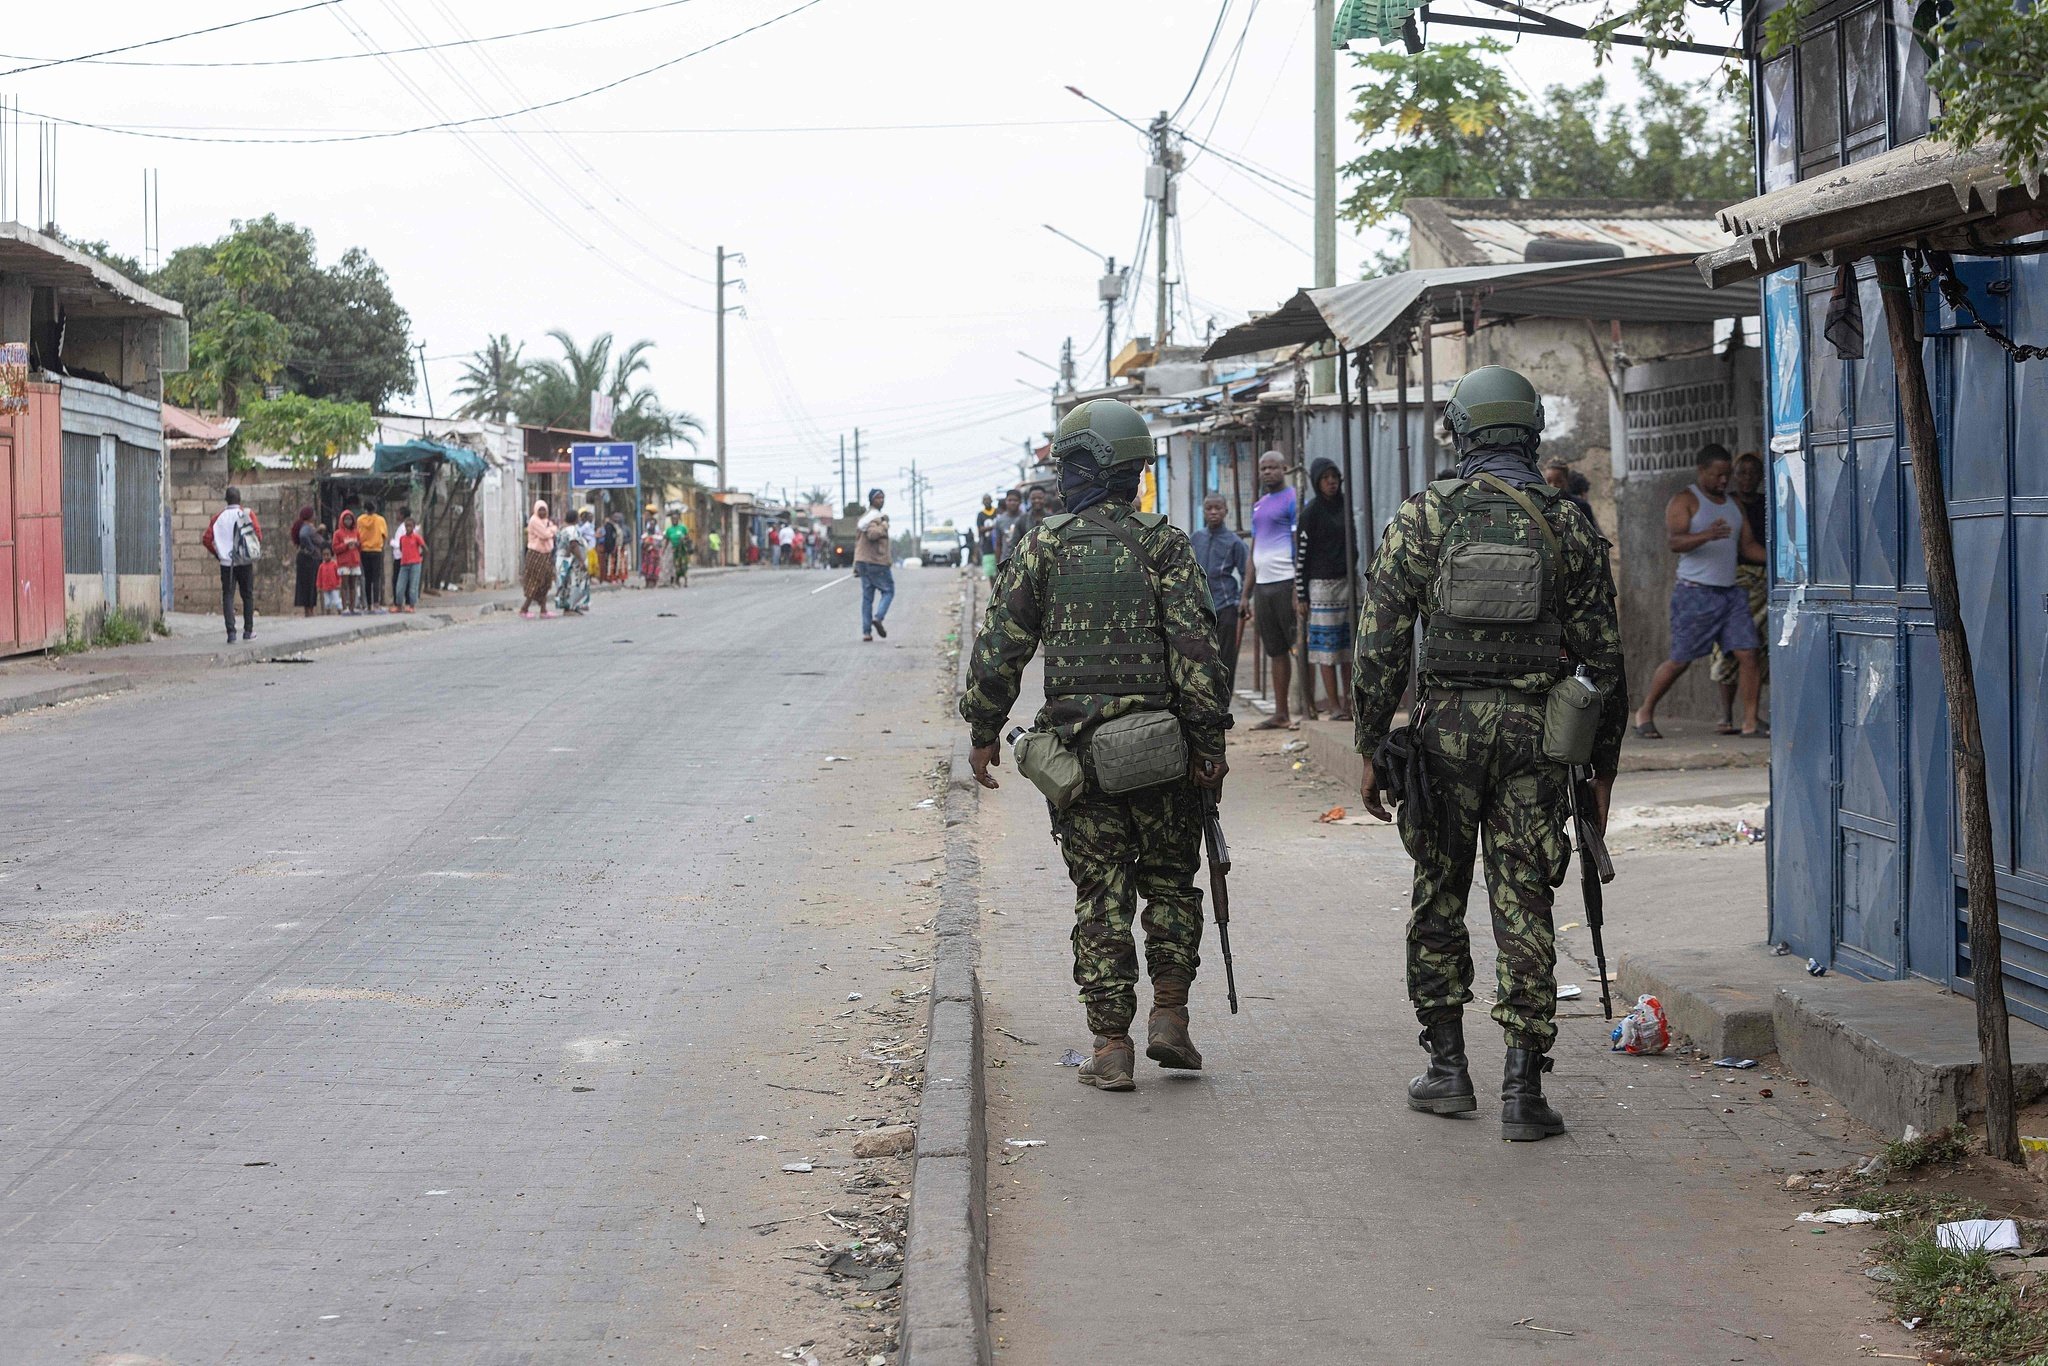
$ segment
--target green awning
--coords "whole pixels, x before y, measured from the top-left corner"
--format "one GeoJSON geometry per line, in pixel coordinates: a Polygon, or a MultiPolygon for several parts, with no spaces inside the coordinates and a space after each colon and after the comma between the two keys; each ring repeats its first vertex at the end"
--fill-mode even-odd
{"type": "Polygon", "coordinates": [[[476,479],[486,473],[487,463],[480,454],[466,448],[422,439],[399,444],[381,443],[375,447],[374,473],[398,473],[439,461],[451,462],[465,478],[476,479]]]}

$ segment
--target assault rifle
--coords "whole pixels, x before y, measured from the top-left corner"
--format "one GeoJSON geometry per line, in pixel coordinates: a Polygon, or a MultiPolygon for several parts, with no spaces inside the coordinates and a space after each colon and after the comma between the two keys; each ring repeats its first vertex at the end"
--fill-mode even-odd
{"type": "Polygon", "coordinates": [[[1568,771],[1568,802],[1579,862],[1581,886],[1586,908],[1586,923],[1589,929],[1600,982],[1603,1017],[1613,1019],[1603,939],[1604,909],[1604,884],[1613,880],[1615,871],[1602,833],[1596,824],[1596,810],[1591,787],[1591,768],[1587,765],[1574,765],[1568,771]]]}
{"type": "Polygon", "coordinates": [[[1229,902],[1227,880],[1232,864],[1228,845],[1220,821],[1218,797],[1214,791],[1204,791],[1202,795],[1205,843],[1208,857],[1213,914],[1225,968],[1228,1003],[1232,1014],[1238,1013],[1239,1009],[1229,937],[1229,902]]]}

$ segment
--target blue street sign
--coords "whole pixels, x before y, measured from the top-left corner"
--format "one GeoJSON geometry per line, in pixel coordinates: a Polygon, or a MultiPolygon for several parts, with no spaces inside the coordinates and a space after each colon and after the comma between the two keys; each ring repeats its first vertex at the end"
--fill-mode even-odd
{"type": "Polygon", "coordinates": [[[577,443],[570,446],[571,486],[578,489],[633,488],[639,484],[636,446],[629,442],[577,443]]]}

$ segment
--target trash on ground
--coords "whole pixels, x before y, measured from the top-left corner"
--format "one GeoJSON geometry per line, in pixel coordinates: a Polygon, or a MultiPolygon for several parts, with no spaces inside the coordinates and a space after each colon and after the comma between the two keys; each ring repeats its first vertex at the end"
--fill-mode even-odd
{"type": "Polygon", "coordinates": [[[934,808],[937,804],[936,799],[928,797],[915,805],[912,809],[929,809],[934,808]]]}
{"type": "Polygon", "coordinates": [[[1792,952],[1789,942],[1780,942],[1773,947],[1773,956],[1789,956],[1792,952]]]}
{"type": "Polygon", "coordinates": [[[814,1164],[807,1162],[796,1162],[782,1165],[781,1170],[786,1173],[802,1174],[814,1171],[814,1164]]]}
{"type": "Polygon", "coordinates": [[[1761,825],[1752,825],[1745,820],[1738,820],[1735,829],[1735,834],[1738,842],[1754,844],[1763,842],[1766,837],[1765,828],[1761,825]]]}
{"type": "Polygon", "coordinates": [[[1640,997],[1610,1034],[1612,1050],[1633,1054],[1661,1054],[1669,1047],[1670,1035],[1668,1020],[1659,1000],[1653,995],[1645,994],[1640,997]]]}
{"type": "Polygon", "coordinates": [[[1291,771],[1301,771],[1305,766],[1304,761],[1296,760],[1291,766],[1291,771]]]}
{"type": "Polygon", "coordinates": [[[1032,1148],[1046,1145],[1048,1141],[1041,1139],[1020,1139],[1013,1138],[1005,1140],[1006,1146],[1022,1149],[1032,1148]]]}
{"type": "Polygon", "coordinates": [[[1810,1177],[1803,1173],[1793,1173],[1788,1175],[1784,1183],[1784,1189],[1791,1190],[1797,1190],[1807,1188],[1811,1183],[1810,1177]]]}
{"type": "Polygon", "coordinates": [[[1909,1318],[1903,1318],[1899,1320],[1900,1324],[1908,1331],[1916,1331],[1923,1320],[1921,1316],[1914,1316],[1909,1318]]]}
{"type": "Polygon", "coordinates": [[[1293,753],[1304,749],[1308,746],[1306,740],[1296,739],[1285,742],[1281,748],[1281,753],[1293,753]]]}
{"type": "Polygon", "coordinates": [[[880,1127],[860,1133],[855,1137],[853,1150],[856,1157],[865,1158],[898,1155],[910,1152],[915,1146],[916,1134],[915,1125],[899,1124],[880,1127]]]}
{"type": "Polygon", "coordinates": [[[1574,1331],[1548,1327],[1537,1324],[1531,1317],[1513,1323],[1513,1327],[1526,1329],[1533,1332],[1564,1336],[1576,1336],[1574,1331]]]}
{"type": "Polygon", "coordinates": [[[824,760],[825,763],[830,764],[850,761],[850,756],[834,755],[827,755],[824,760]]]}
{"type": "Polygon", "coordinates": [[[1815,958],[1809,956],[1806,966],[1808,974],[1815,977],[1824,977],[1827,972],[1827,968],[1815,958]]]}
{"type": "Polygon", "coordinates": [[[1879,1212],[1847,1207],[1843,1207],[1817,1212],[1802,1212],[1796,1216],[1795,1222],[1802,1222],[1843,1226],[1851,1226],[1878,1222],[1897,1215],[1899,1211],[1879,1212]]]}
{"type": "Polygon", "coordinates": [[[1334,806],[1320,815],[1317,819],[1321,823],[1331,824],[1343,821],[1347,816],[1346,808],[1339,806],[1334,806]]]}
{"type": "Polygon", "coordinates": [[[693,1210],[694,1216],[700,1227],[707,1226],[708,1222],[704,1210],[700,1203],[693,1203],[693,1210]]]}
{"type": "Polygon", "coordinates": [[[767,1141],[768,1136],[764,1134],[750,1135],[746,1141],[751,1142],[760,1142],[767,1141]]]}
{"type": "Polygon", "coordinates": [[[1064,1067],[1080,1067],[1087,1061],[1087,1057],[1077,1049],[1068,1048],[1058,1061],[1058,1065],[1064,1067]]]}
{"type": "Polygon", "coordinates": [[[2048,1137],[2022,1136],[2020,1142],[2023,1149],[2030,1152],[2048,1152],[2048,1137]]]}
{"type": "Polygon", "coordinates": [[[1881,1265],[1867,1268],[1864,1273],[1867,1278],[1883,1283],[1896,1283],[1899,1278],[1898,1272],[1889,1266],[1881,1265]]]}
{"type": "Polygon", "coordinates": [[[1581,922],[1571,921],[1556,927],[1555,933],[1563,933],[1581,927],[1581,922]]]}
{"type": "Polygon", "coordinates": [[[856,1002],[863,999],[862,993],[858,992],[849,992],[845,999],[849,1002],[856,1002]]]}
{"type": "Polygon", "coordinates": [[[744,823],[755,823],[757,819],[755,815],[749,814],[744,817],[744,823]]]}
{"type": "Polygon", "coordinates": [[[1557,987],[1556,994],[1556,1000],[1563,1001],[1579,999],[1583,993],[1582,988],[1574,984],[1565,984],[1557,987]]]}
{"type": "Polygon", "coordinates": [[[1742,1070],[1754,1069],[1758,1066],[1757,1060],[1748,1058],[1736,1058],[1731,1056],[1715,1060],[1712,1065],[1719,1068],[1742,1070]]]}
{"type": "Polygon", "coordinates": [[[1937,1245],[1950,1250],[1996,1252],[2018,1249],[2020,1243],[2016,1222],[2011,1219],[1970,1219],[1937,1225],[1935,1230],[1937,1245]]]}
{"type": "Polygon", "coordinates": [[[1913,1143],[1922,1137],[1922,1133],[1915,1124],[1907,1123],[1902,1133],[1902,1143],[1913,1143]]]}

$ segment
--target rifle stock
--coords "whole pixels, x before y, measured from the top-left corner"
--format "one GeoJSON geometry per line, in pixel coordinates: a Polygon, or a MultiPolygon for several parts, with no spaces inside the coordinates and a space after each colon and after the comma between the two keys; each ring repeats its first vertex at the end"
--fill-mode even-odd
{"type": "Polygon", "coordinates": [[[1220,820],[1218,798],[1212,790],[1202,793],[1204,824],[1204,837],[1209,865],[1212,913],[1224,962],[1228,1003],[1232,1014],[1238,1013],[1239,1009],[1229,937],[1229,902],[1227,878],[1232,866],[1229,848],[1220,820]]]}

